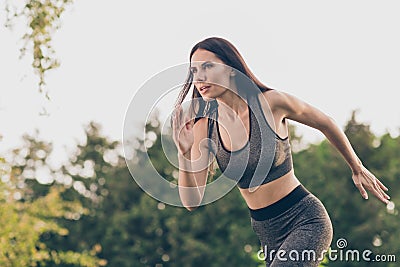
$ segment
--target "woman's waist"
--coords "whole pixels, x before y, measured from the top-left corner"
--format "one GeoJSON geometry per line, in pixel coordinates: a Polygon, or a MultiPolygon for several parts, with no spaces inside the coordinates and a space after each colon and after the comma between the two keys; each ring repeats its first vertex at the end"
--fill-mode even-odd
{"type": "Polygon", "coordinates": [[[258,209],[266,207],[280,200],[286,196],[296,188],[300,183],[294,173],[293,169],[281,177],[268,183],[260,185],[259,187],[249,188],[239,188],[240,191],[249,208],[252,209],[258,209]]]}

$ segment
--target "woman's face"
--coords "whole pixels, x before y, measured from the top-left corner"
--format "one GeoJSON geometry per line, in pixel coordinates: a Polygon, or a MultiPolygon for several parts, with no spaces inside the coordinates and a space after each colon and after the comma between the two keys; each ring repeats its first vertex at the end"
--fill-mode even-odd
{"type": "Polygon", "coordinates": [[[231,82],[231,78],[232,68],[226,65],[213,53],[207,50],[201,49],[197,49],[192,56],[190,69],[193,74],[193,82],[196,88],[200,94],[203,98],[216,98],[225,92],[230,88],[231,82]]]}

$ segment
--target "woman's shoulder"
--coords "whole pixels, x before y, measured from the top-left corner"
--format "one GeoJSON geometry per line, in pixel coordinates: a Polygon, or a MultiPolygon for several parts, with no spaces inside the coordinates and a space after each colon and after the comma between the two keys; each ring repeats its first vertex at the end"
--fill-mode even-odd
{"type": "Polygon", "coordinates": [[[281,91],[275,90],[271,90],[266,92],[263,92],[263,94],[267,100],[272,110],[279,112],[283,116],[291,119],[296,120],[300,119],[300,116],[304,116],[306,114],[313,117],[317,116],[320,112],[320,111],[298,97],[288,93],[281,91]]]}
{"type": "Polygon", "coordinates": [[[273,89],[271,90],[265,91],[261,93],[264,97],[273,113],[283,118],[287,117],[289,113],[290,114],[298,112],[300,108],[304,107],[298,103],[303,103],[298,101],[298,98],[288,93],[281,90],[273,89]]]}
{"type": "Polygon", "coordinates": [[[276,89],[272,89],[264,91],[261,93],[268,102],[271,108],[274,109],[286,106],[288,103],[288,99],[289,101],[288,95],[286,92],[276,89]]]}
{"type": "Polygon", "coordinates": [[[278,101],[282,101],[286,96],[288,94],[280,90],[276,89],[271,89],[262,92],[263,96],[269,99],[269,100],[278,101]]]}

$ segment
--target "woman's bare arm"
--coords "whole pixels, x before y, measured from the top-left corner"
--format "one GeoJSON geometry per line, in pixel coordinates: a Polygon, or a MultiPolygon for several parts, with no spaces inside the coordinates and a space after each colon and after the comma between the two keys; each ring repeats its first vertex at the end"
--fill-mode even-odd
{"type": "Polygon", "coordinates": [[[180,197],[183,204],[189,211],[191,211],[198,207],[203,199],[208,172],[208,149],[206,140],[207,136],[207,119],[200,119],[193,127],[191,134],[193,134],[193,145],[191,149],[184,154],[178,153],[179,172],[178,179],[178,185],[180,197]]]}
{"type": "Polygon", "coordinates": [[[388,190],[376,177],[365,168],[352,147],[348,139],[342,130],[332,118],[313,106],[287,93],[277,91],[268,95],[273,98],[274,107],[279,110],[283,117],[293,120],[319,130],[323,133],[330,142],[340,153],[346,161],[353,173],[352,177],[355,185],[359,190],[362,196],[367,199],[368,197],[367,193],[364,187],[368,189],[373,194],[384,203],[388,203],[389,196],[384,191],[388,190]]]}

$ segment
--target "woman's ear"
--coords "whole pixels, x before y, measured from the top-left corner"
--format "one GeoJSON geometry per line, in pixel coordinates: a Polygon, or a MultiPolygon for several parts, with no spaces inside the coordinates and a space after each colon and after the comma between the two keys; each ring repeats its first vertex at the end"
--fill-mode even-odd
{"type": "Polygon", "coordinates": [[[233,76],[231,77],[236,76],[236,71],[232,68],[230,74],[230,76],[233,76]]]}

